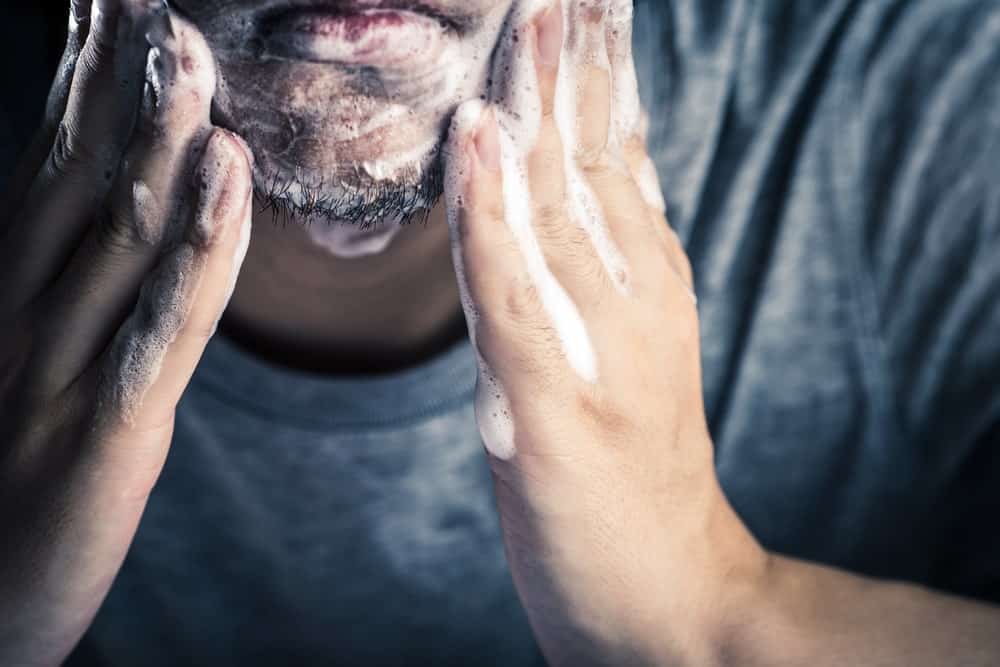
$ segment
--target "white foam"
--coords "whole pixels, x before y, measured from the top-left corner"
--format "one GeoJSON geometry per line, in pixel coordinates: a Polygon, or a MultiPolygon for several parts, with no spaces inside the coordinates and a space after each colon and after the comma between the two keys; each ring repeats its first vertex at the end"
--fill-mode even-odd
{"type": "Polygon", "coordinates": [[[477,423],[484,446],[491,455],[502,460],[511,459],[515,453],[514,438],[515,432],[510,403],[504,387],[494,371],[486,362],[477,345],[476,329],[480,316],[477,305],[472,299],[467,279],[461,248],[455,232],[463,205],[463,193],[469,168],[467,152],[462,147],[477,127],[485,106],[480,100],[472,100],[463,104],[453,116],[447,149],[449,158],[446,162],[445,189],[448,222],[452,230],[452,252],[461,302],[466,315],[470,339],[477,356],[478,373],[474,407],[477,423]]]}
{"type": "Polygon", "coordinates": [[[344,222],[333,223],[315,222],[307,227],[307,235],[313,243],[341,259],[357,259],[382,253],[402,231],[403,227],[395,220],[387,220],[378,223],[376,228],[361,230],[344,222]]]}
{"type": "Polygon", "coordinates": [[[159,376],[167,350],[176,338],[189,314],[204,258],[199,257],[191,245],[183,244],[175,249],[163,259],[153,275],[143,284],[136,307],[117,334],[110,349],[112,372],[104,378],[102,393],[129,424],[133,423],[147,391],[159,376]]]}
{"type": "Polygon", "coordinates": [[[647,156],[644,160],[638,171],[635,175],[636,181],[645,202],[649,206],[660,213],[665,213],[666,209],[666,203],[659,179],[658,173],[654,162],[647,156]]]}
{"type": "Polygon", "coordinates": [[[133,214],[133,223],[137,234],[142,241],[151,245],[156,245],[162,240],[163,230],[163,209],[146,183],[141,180],[136,180],[133,184],[132,192],[133,214]]]}
{"type": "Polygon", "coordinates": [[[252,232],[252,216],[253,212],[252,201],[253,191],[251,186],[248,193],[244,219],[241,224],[240,235],[233,256],[230,275],[224,300],[212,329],[213,336],[216,331],[219,323],[234,293],[242,265],[246,257],[251,240],[252,232]]]}

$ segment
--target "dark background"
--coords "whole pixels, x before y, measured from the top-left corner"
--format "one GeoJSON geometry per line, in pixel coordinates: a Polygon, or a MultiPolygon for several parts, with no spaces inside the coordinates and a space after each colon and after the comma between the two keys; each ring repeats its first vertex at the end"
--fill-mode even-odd
{"type": "Polygon", "coordinates": [[[63,50],[68,22],[68,0],[45,0],[30,2],[23,0],[4,3],[5,20],[0,23],[0,108],[0,183],[5,183],[14,163],[13,155],[26,147],[40,122],[48,89],[63,50]]]}

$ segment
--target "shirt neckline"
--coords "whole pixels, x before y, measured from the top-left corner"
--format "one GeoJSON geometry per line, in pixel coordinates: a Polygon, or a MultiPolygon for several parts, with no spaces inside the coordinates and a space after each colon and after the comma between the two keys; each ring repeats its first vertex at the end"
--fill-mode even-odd
{"type": "Polygon", "coordinates": [[[243,349],[220,332],[215,335],[207,345],[193,382],[202,384],[217,397],[262,417],[320,428],[367,428],[396,425],[430,416],[470,402],[474,393],[477,373],[475,354],[469,338],[463,338],[427,361],[395,373],[375,375],[321,375],[280,366],[266,361],[243,349]]]}

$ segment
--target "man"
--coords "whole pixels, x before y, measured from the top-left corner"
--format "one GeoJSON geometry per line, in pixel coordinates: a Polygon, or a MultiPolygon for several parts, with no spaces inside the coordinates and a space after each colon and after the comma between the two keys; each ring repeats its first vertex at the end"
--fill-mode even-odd
{"type": "Polygon", "coordinates": [[[346,3],[174,2],[168,14],[143,4],[99,1],[75,4],[70,41],[40,137],[11,179],[2,250],[3,467],[0,655],[4,664],[58,664],[83,635],[79,656],[105,664],[530,664],[544,656],[553,664],[994,664],[1000,654],[1000,590],[997,456],[1000,194],[991,179],[1000,153],[998,53],[1000,12],[992,3],[728,3],[641,4],[636,25],[653,154],[665,182],[665,210],[685,240],[699,302],[690,299],[691,273],[648,176],[625,36],[626,4],[566,2],[567,16],[541,2],[346,3]],[[397,225],[433,205],[426,225],[397,225]]]}

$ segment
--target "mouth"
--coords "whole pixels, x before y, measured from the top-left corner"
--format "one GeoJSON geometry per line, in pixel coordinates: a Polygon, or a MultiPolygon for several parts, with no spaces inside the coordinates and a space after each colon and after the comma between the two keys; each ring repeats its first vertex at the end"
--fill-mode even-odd
{"type": "Polygon", "coordinates": [[[449,37],[461,31],[463,24],[461,17],[451,16],[427,3],[409,0],[329,0],[325,2],[298,3],[268,11],[259,22],[265,57],[343,65],[412,69],[439,57],[449,37]]]}

